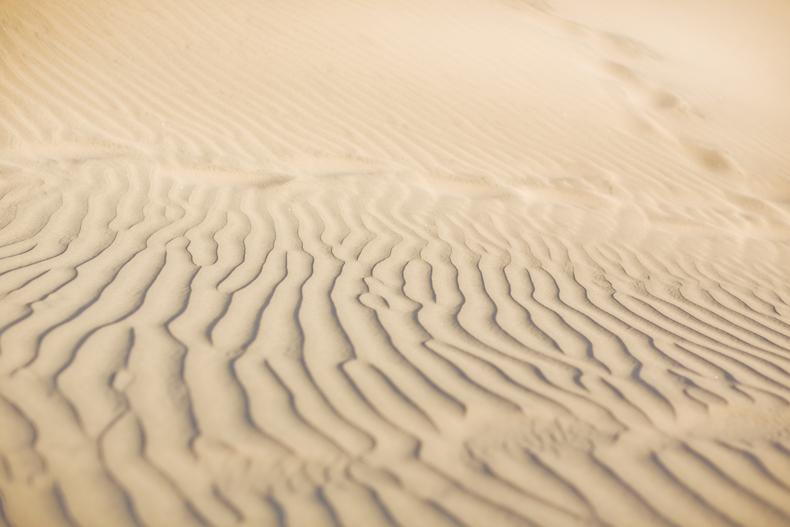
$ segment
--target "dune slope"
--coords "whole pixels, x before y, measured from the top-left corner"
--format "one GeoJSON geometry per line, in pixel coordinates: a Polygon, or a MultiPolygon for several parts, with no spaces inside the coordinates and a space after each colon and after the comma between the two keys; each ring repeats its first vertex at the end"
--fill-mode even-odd
{"type": "Polygon", "coordinates": [[[790,105],[789,6],[780,1],[603,2],[510,0],[190,2],[59,0],[0,1],[0,526],[572,526],[790,526],[790,105]]]}

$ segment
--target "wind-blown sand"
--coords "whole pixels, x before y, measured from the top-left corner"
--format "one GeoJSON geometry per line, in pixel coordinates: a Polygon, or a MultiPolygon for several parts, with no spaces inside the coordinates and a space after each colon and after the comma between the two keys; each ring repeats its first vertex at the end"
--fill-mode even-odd
{"type": "Polygon", "coordinates": [[[212,1],[0,0],[0,526],[418,526],[790,526],[790,3],[777,0],[648,0],[212,1]]]}

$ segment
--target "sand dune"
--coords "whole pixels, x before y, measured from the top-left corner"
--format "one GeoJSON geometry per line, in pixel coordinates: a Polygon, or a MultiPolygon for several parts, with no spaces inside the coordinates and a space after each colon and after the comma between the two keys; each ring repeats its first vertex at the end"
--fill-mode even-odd
{"type": "Polygon", "coordinates": [[[510,0],[190,2],[0,1],[0,526],[571,526],[790,526],[790,131],[789,6],[779,1],[604,2],[510,0]]]}

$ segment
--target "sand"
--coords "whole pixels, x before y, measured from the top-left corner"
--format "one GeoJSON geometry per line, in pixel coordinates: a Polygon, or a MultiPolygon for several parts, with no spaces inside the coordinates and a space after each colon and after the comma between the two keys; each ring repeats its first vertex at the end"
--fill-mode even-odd
{"type": "Polygon", "coordinates": [[[0,0],[0,527],[248,526],[790,526],[790,3],[778,0],[550,0],[276,0],[188,1],[0,0]]]}

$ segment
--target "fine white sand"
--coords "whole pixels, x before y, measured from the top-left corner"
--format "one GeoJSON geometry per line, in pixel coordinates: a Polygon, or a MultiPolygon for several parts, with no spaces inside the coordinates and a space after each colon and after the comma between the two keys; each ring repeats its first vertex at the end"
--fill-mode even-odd
{"type": "Polygon", "coordinates": [[[122,0],[0,0],[0,527],[361,526],[790,526],[790,3],[784,0],[122,0]]]}

